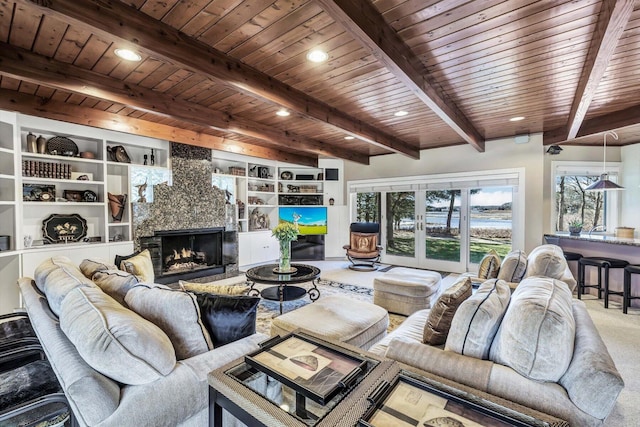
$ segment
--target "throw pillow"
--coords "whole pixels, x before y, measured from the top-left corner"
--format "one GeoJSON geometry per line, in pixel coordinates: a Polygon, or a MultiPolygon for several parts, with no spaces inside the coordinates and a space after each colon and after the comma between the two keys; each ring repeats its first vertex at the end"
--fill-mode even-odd
{"type": "Polygon", "coordinates": [[[137,276],[122,270],[112,269],[114,270],[97,271],[93,276],[94,283],[106,293],[121,304],[126,306],[125,297],[128,291],[133,287],[142,282],[137,276]]]}
{"type": "Polygon", "coordinates": [[[220,295],[201,293],[195,293],[200,309],[202,320],[211,338],[214,348],[230,343],[255,333],[256,327],[257,307],[260,300],[260,297],[242,296],[220,295]]]}
{"type": "Polygon", "coordinates": [[[124,384],[136,385],[149,383],[169,374],[174,369],[176,362],[175,352],[167,335],[158,327],[132,311],[125,308],[98,288],[80,287],[70,292],[61,304],[60,327],[74,345],[83,359],[93,368],[104,375],[124,384]]]}
{"type": "Polygon", "coordinates": [[[46,297],[51,310],[56,316],[60,315],[61,306],[62,302],[70,291],[78,287],[97,287],[92,281],[85,277],[76,265],[68,258],[64,256],[56,256],[47,259],[37,266],[34,272],[35,282],[37,287],[46,297]]]}
{"type": "Polygon", "coordinates": [[[140,284],[131,288],[126,294],[125,301],[132,310],[153,323],[165,332],[171,341],[175,350],[177,360],[182,360],[205,352],[213,348],[210,337],[201,320],[199,307],[195,296],[187,292],[144,284],[140,284]]]}
{"type": "Polygon", "coordinates": [[[481,284],[475,293],[460,305],[453,318],[445,346],[445,350],[450,350],[460,354],[482,359],[488,359],[490,348],[508,306],[511,293],[509,285],[504,280],[490,279],[481,284]]]}
{"type": "Polygon", "coordinates": [[[511,367],[522,376],[539,381],[557,382],[567,369],[574,353],[575,325],[572,308],[572,294],[567,285],[558,280],[545,277],[525,278],[512,294],[511,301],[498,331],[490,352],[490,359],[497,363],[511,367]]]}
{"type": "Polygon", "coordinates": [[[100,258],[92,258],[88,259],[84,259],[81,263],[79,267],[86,278],[92,279],[93,276],[97,271],[114,270],[118,269],[116,265],[112,264],[107,261],[100,258]]]}
{"type": "Polygon", "coordinates": [[[250,287],[244,283],[240,284],[232,284],[226,285],[216,284],[216,282],[201,283],[184,281],[180,280],[179,284],[183,290],[188,291],[227,295],[245,295],[249,291],[250,287]]]}
{"type": "Polygon", "coordinates": [[[149,283],[153,283],[155,278],[153,265],[149,250],[145,249],[137,255],[122,261],[120,267],[121,269],[139,277],[142,282],[149,283]]]}
{"type": "Polygon", "coordinates": [[[141,251],[137,251],[132,254],[128,255],[115,255],[115,261],[114,259],[115,264],[119,269],[123,269],[122,262],[123,261],[133,257],[139,254],[140,254],[141,251]]]}
{"type": "Polygon", "coordinates": [[[526,277],[538,276],[549,277],[557,279],[561,279],[564,275],[567,268],[567,263],[562,250],[559,246],[548,244],[536,247],[529,255],[528,260],[528,269],[526,275],[526,277]]]}
{"type": "Polygon", "coordinates": [[[377,235],[369,233],[350,232],[350,250],[360,254],[364,256],[367,254],[375,254],[372,256],[376,256],[378,251],[377,244],[377,235]]]}
{"type": "Polygon", "coordinates": [[[526,272],[528,262],[526,252],[519,250],[515,250],[506,255],[500,266],[497,278],[512,283],[520,283],[526,272]]]}
{"type": "Polygon", "coordinates": [[[453,317],[460,304],[472,294],[472,283],[469,277],[460,277],[457,282],[443,292],[430,310],[424,330],[423,335],[423,343],[431,345],[438,345],[445,344],[453,317]]]}
{"type": "Polygon", "coordinates": [[[479,265],[478,277],[482,279],[488,279],[497,278],[501,262],[499,255],[493,250],[490,250],[482,259],[479,265]]]}

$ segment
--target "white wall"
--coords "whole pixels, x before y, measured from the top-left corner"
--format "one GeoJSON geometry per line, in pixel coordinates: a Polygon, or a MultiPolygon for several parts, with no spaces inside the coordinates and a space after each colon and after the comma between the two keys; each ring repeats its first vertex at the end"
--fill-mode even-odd
{"type": "Polygon", "coordinates": [[[349,181],[376,178],[428,175],[435,174],[517,168],[525,168],[525,183],[524,188],[526,197],[525,206],[525,250],[529,251],[542,242],[544,230],[543,225],[545,216],[540,210],[543,203],[544,157],[546,147],[542,147],[542,134],[533,134],[527,144],[515,144],[514,138],[486,141],[485,152],[480,153],[468,144],[421,151],[421,157],[418,161],[398,154],[371,157],[371,165],[367,166],[345,161],[345,182],[349,181]]]}

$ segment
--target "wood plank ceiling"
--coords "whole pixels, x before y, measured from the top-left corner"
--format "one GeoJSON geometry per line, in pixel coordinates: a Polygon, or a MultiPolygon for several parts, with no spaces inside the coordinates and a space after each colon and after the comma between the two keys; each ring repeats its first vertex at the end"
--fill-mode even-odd
{"type": "Polygon", "coordinates": [[[78,0],[16,1],[0,0],[0,108],[24,113],[263,157],[314,165],[319,157],[338,157],[367,165],[370,157],[396,152],[415,159],[422,149],[464,144],[483,152],[485,140],[544,131],[545,144],[602,144],[602,131],[617,129],[621,138],[610,145],[640,142],[640,102],[635,95],[640,64],[640,0],[490,0],[478,1],[444,0],[78,0]],[[114,54],[116,48],[131,48],[142,56],[139,62],[124,61],[114,54]],[[305,56],[314,47],[327,51],[328,61],[312,64],[305,56]],[[275,115],[282,108],[291,113],[287,118],[275,115]],[[393,114],[401,110],[409,113],[401,118],[393,114]],[[508,121],[515,116],[525,117],[520,121],[508,121]]]}

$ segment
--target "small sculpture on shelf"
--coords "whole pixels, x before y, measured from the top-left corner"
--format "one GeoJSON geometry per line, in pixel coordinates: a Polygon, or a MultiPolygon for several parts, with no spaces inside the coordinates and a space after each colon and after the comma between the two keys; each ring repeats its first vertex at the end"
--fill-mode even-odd
{"type": "Polygon", "coordinates": [[[268,215],[260,211],[259,208],[256,208],[251,211],[250,218],[250,230],[261,230],[270,228],[270,219],[268,215]]]}
{"type": "Polygon", "coordinates": [[[138,190],[138,194],[139,198],[137,201],[139,203],[145,203],[147,202],[146,195],[147,184],[147,180],[142,184],[135,185],[138,190]]]}
{"type": "Polygon", "coordinates": [[[113,222],[121,222],[127,198],[127,194],[117,195],[112,194],[108,192],[108,197],[109,205],[111,212],[113,222]]]}

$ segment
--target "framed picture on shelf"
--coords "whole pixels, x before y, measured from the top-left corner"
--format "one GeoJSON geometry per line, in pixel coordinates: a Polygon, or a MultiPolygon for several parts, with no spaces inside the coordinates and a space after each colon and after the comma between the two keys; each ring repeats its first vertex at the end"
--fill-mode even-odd
{"type": "Polygon", "coordinates": [[[55,200],[56,189],[55,185],[41,184],[29,184],[23,183],[23,201],[51,202],[55,200]]]}
{"type": "Polygon", "coordinates": [[[274,378],[306,397],[320,404],[324,405],[343,388],[349,388],[360,375],[366,372],[367,363],[366,359],[323,344],[305,335],[294,333],[268,343],[264,348],[244,357],[246,363],[274,378]]]}

